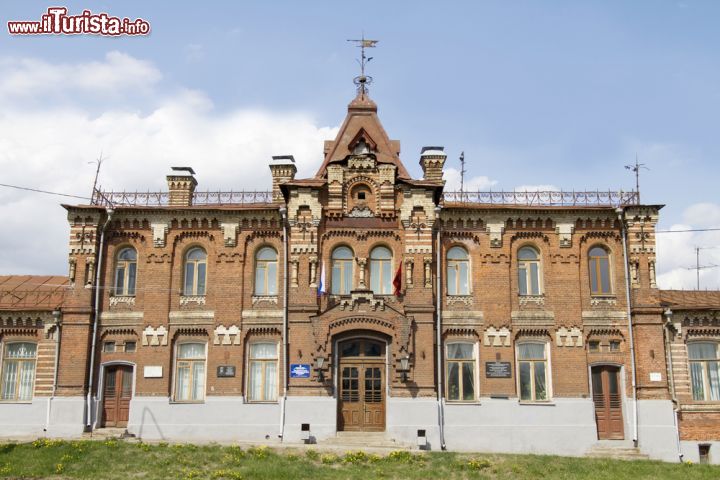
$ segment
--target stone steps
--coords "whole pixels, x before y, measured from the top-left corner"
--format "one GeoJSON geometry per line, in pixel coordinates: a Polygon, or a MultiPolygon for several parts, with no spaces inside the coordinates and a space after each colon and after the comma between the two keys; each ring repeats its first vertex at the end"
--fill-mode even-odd
{"type": "Polygon", "coordinates": [[[319,447],[329,446],[336,447],[343,447],[349,449],[363,449],[367,448],[388,449],[407,449],[411,447],[392,438],[388,437],[385,432],[337,432],[336,436],[331,438],[322,440],[318,444],[319,447]]]}
{"type": "Polygon", "coordinates": [[[607,458],[619,460],[648,460],[649,456],[640,452],[640,448],[629,446],[620,446],[605,445],[601,444],[593,447],[584,455],[589,458],[607,458]]]}
{"type": "Polygon", "coordinates": [[[96,429],[90,432],[85,432],[81,435],[83,439],[100,440],[100,441],[113,439],[118,440],[134,440],[135,436],[128,433],[125,427],[106,427],[96,429]]]}

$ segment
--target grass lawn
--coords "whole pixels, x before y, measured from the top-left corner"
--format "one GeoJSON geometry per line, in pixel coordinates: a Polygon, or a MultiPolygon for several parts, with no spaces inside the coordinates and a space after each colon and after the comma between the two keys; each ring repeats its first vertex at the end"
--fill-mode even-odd
{"type": "Polygon", "coordinates": [[[325,479],[462,479],[466,478],[513,479],[720,479],[720,468],[706,465],[672,464],[650,461],[623,461],[528,455],[461,454],[448,452],[414,453],[406,451],[396,451],[383,456],[354,451],[340,455],[321,451],[284,449],[276,451],[266,447],[241,448],[236,446],[128,443],[121,441],[66,441],[41,439],[30,443],[0,443],[0,478],[185,479],[290,479],[300,478],[325,479]]]}

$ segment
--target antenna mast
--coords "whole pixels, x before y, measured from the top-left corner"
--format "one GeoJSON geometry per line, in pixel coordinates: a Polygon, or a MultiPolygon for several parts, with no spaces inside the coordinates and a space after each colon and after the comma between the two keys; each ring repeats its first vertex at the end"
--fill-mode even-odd
{"type": "Polygon", "coordinates": [[[638,162],[638,156],[636,152],[636,160],[634,165],[626,165],[625,168],[634,172],[635,174],[636,183],[637,203],[640,204],[640,196],[639,177],[639,173],[640,169],[650,170],[643,164],[638,162]]]}
{"type": "Polygon", "coordinates": [[[460,173],[461,177],[460,188],[461,196],[464,190],[464,177],[466,172],[465,167],[465,163],[464,150],[460,155],[459,159],[461,164],[461,168],[460,173]]]}
{"type": "Polygon", "coordinates": [[[91,200],[91,204],[95,204],[96,198],[97,188],[97,184],[99,176],[99,172],[103,161],[103,153],[101,150],[100,156],[94,161],[88,162],[89,164],[96,163],[97,165],[92,189],[91,200]]]}

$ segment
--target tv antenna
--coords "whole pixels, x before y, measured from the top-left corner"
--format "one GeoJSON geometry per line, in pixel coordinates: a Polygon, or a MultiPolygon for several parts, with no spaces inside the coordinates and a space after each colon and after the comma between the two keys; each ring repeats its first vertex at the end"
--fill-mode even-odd
{"type": "Polygon", "coordinates": [[[638,163],[638,156],[636,152],[636,159],[634,165],[626,165],[625,168],[634,172],[635,173],[636,185],[637,199],[637,203],[640,204],[640,198],[639,177],[640,168],[641,169],[649,170],[650,169],[644,165],[646,164],[638,163]]]}
{"type": "Polygon", "coordinates": [[[465,162],[464,151],[462,151],[459,158],[461,166],[460,175],[461,176],[460,181],[460,190],[461,194],[463,193],[464,189],[464,177],[466,172],[465,167],[465,162]]]}

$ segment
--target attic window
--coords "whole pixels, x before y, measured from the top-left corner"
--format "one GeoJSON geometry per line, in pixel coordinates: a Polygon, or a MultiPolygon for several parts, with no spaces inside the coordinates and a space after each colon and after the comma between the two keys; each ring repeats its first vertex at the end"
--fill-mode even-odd
{"type": "Polygon", "coordinates": [[[366,154],[370,153],[370,149],[364,138],[361,138],[356,145],[353,150],[353,154],[358,155],[366,154]]]}

